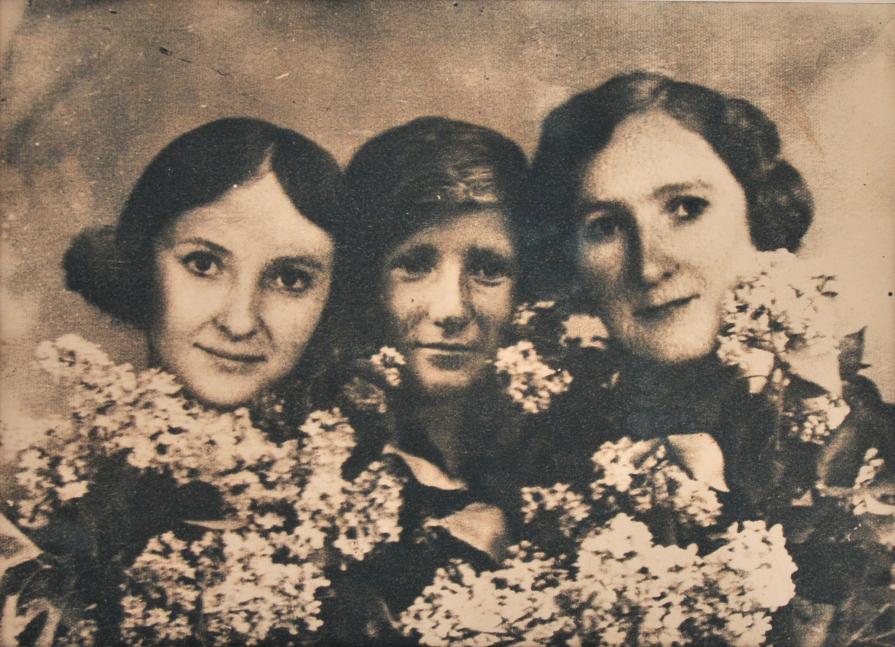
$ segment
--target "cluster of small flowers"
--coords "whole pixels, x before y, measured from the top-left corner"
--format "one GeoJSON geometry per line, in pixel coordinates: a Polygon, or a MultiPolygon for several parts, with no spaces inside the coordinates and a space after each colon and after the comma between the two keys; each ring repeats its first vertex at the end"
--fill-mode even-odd
{"type": "Polygon", "coordinates": [[[235,640],[256,644],[267,639],[276,630],[295,636],[318,629],[322,624],[319,618],[320,602],[316,598],[317,590],[330,585],[319,566],[311,560],[284,560],[275,542],[250,529],[222,532],[208,531],[198,540],[188,543],[180,540],[169,532],[151,540],[144,551],[126,572],[125,595],[122,600],[123,616],[121,627],[122,638],[130,645],[187,642],[201,626],[214,645],[229,645],[235,640]]]}
{"type": "Polygon", "coordinates": [[[50,513],[66,502],[84,496],[99,470],[105,467],[104,459],[120,451],[136,425],[148,422],[150,431],[157,428],[155,416],[166,416],[171,409],[184,409],[172,403],[180,399],[177,395],[180,388],[171,377],[158,371],[146,371],[137,375],[130,365],[116,366],[99,348],[76,335],[66,335],[53,342],[42,342],[36,352],[39,365],[58,380],[73,387],[69,402],[70,416],[65,419],[57,417],[51,419],[43,434],[21,453],[17,480],[27,494],[18,506],[20,524],[34,529],[46,524],[50,513]],[[155,413],[155,402],[165,403],[155,413]]]}
{"type": "Polygon", "coordinates": [[[536,414],[549,408],[552,398],[567,391],[572,381],[572,377],[567,370],[553,368],[543,362],[531,341],[520,341],[514,345],[498,350],[495,365],[496,372],[508,375],[509,383],[506,390],[513,401],[520,405],[523,411],[530,414],[536,414]]]}
{"type": "Polygon", "coordinates": [[[433,581],[401,616],[400,621],[404,633],[409,636],[417,634],[421,644],[436,647],[460,644],[487,647],[498,644],[544,644],[556,635],[570,632],[573,626],[558,604],[559,583],[566,578],[555,561],[526,543],[511,548],[511,554],[499,570],[479,572],[460,560],[452,560],[449,566],[438,570],[433,581]]]}
{"type": "Polygon", "coordinates": [[[801,408],[793,410],[786,410],[784,414],[789,426],[790,435],[806,443],[825,444],[832,433],[839,427],[849,414],[851,409],[842,398],[825,393],[819,396],[801,399],[801,408]]]}
{"type": "Polygon", "coordinates": [[[357,443],[353,429],[337,408],[330,411],[318,411],[311,414],[301,429],[306,438],[300,458],[301,469],[307,479],[296,503],[299,518],[315,529],[336,534],[333,544],[344,556],[360,560],[381,542],[396,542],[400,536],[399,514],[401,509],[404,481],[383,462],[373,462],[351,482],[342,478],[342,468],[357,443]]]}
{"type": "Polygon", "coordinates": [[[828,303],[834,294],[832,276],[810,272],[792,253],[782,250],[758,254],[753,275],[742,279],[726,297],[724,303],[724,320],[727,326],[722,335],[735,338],[747,347],[765,349],[781,357],[796,347],[810,346],[814,355],[836,350],[838,342],[834,317],[828,303]]]}
{"type": "Polygon", "coordinates": [[[697,567],[699,560],[695,546],[682,547],[655,545],[648,526],[620,513],[603,526],[591,530],[581,542],[575,565],[575,574],[562,590],[566,606],[576,612],[578,629],[585,642],[603,645],[623,645],[627,644],[658,645],[683,644],[687,642],[681,631],[682,622],[696,619],[697,596],[701,575],[697,567]]]}
{"type": "Polygon", "coordinates": [[[221,536],[223,561],[213,568],[224,576],[203,591],[201,607],[208,633],[214,637],[215,644],[223,646],[243,640],[250,644],[256,644],[269,638],[274,631],[279,630],[294,636],[300,635],[302,631],[312,632],[323,626],[319,616],[321,604],[316,595],[318,590],[330,584],[317,564],[309,559],[284,561],[281,555],[275,555],[277,546],[256,532],[226,532],[221,536]]]}
{"type": "Polygon", "coordinates": [[[874,448],[869,448],[865,453],[861,465],[855,478],[853,488],[858,489],[865,488],[877,479],[878,474],[882,471],[885,461],[879,455],[878,449],[874,448]]]}
{"type": "Polygon", "coordinates": [[[26,497],[16,502],[20,524],[27,528],[38,528],[47,524],[51,512],[66,501],[81,497],[87,492],[89,475],[84,473],[89,462],[89,445],[86,451],[68,451],[75,448],[78,438],[71,424],[61,419],[53,419],[44,432],[41,446],[32,446],[20,453],[16,480],[26,493],[26,497]]]}
{"type": "Polygon", "coordinates": [[[797,567],[786,549],[782,526],[776,525],[768,529],[764,521],[745,521],[740,529],[737,523],[730,526],[724,536],[726,543],[706,557],[700,568],[706,581],[703,599],[706,609],[706,623],[719,620],[722,624],[717,634],[733,647],[745,647],[761,644],[771,627],[771,619],[769,613],[788,604],[795,594],[795,586],[792,579],[797,567]]]}
{"type": "Polygon", "coordinates": [[[354,479],[339,513],[334,519],[338,538],[332,543],[342,554],[360,561],[380,543],[396,542],[400,539],[401,529],[399,518],[403,497],[404,480],[393,473],[385,462],[376,461],[369,464],[365,470],[354,479]]]}
{"type": "Polygon", "coordinates": [[[621,513],[602,528],[597,529],[582,541],[576,566],[577,576],[564,591],[572,607],[580,609],[580,630],[584,637],[598,640],[596,644],[619,645],[632,643],[646,645],[698,644],[710,638],[721,638],[732,645],[761,645],[770,626],[768,612],[787,604],[795,592],[791,577],[797,568],[785,548],[781,525],[768,530],[763,522],[747,522],[741,531],[735,523],[724,534],[725,544],[705,557],[700,557],[694,545],[686,547],[656,545],[647,526],[621,513]]]}
{"type": "Polygon", "coordinates": [[[594,503],[609,510],[642,513],[659,508],[668,509],[679,523],[687,526],[710,527],[720,517],[722,506],[716,494],[706,483],[692,478],[680,467],[668,459],[666,444],[649,441],[635,442],[628,438],[622,438],[617,442],[604,442],[592,457],[596,479],[590,484],[594,503]]]}
{"type": "Polygon", "coordinates": [[[193,634],[198,603],[203,611],[203,627],[218,640],[262,640],[271,630],[293,630],[297,607],[308,631],[318,626],[315,591],[328,584],[316,562],[328,541],[347,558],[361,559],[380,543],[398,541],[403,482],[383,463],[373,463],[353,482],[342,478],[342,468],[355,446],[354,430],[338,409],[313,412],[300,429],[300,438],[278,444],[252,425],[248,411],[213,412],[185,399],[173,378],[155,369],[136,374],[130,366],[115,366],[98,348],[72,335],[41,346],[41,363],[47,370],[73,386],[70,418],[56,421],[23,455],[17,478],[28,494],[18,503],[21,524],[40,528],[63,503],[85,495],[111,459],[123,459],[138,471],[166,474],[180,484],[203,482],[215,487],[225,503],[227,519],[189,523],[217,530],[188,545],[169,533],[153,539],[127,574],[136,587],[124,597],[125,619],[120,630],[138,642],[171,642],[193,634]]]}
{"type": "Polygon", "coordinates": [[[695,545],[686,547],[657,545],[647,525],[620,513],[601,526],[591,529],[580,541],[575,561],[567,569],[528,544],[519,545],[499,570],[478,573],[462,562],[454,561],[449,568],[440,570],[431,584],[400,619],[406,634],[418,634],[423,645],[474,644],[544,644],[645,645],[702,644],[720,639],[741,647],[761,645],[770,626],[768,613],[788,603],[794,594],[792,576],[796,568],[785,548],[781,526],[768,530],[763,522],[750,522],[741,529],[734,523],[725,534],[723,546],[702,558],[695,545]]]}
{"type": "Polygon", "coordinates": [[[540,314],[554,310],[557,305],[556,301],[550,300],[543,300],[535,302],[527,302],[520,305],[516,308],[512,322],[512,326],[518,329],[523,329],[530,325],[533,320],[540,314]]]}
{"type": "Polygon", "coordinates": [[[823,443],[841,423],[850,410],[841,396],[838,359],[839,340],[830,300],[835,296],[832,276],[810,272],[788,251],[759,253],[755,274],[742,280],[726,297],[724,303],[724,324],[720,333],[718,355],[727,364],[737,366],[750,383],[752,392],[761,392],[770,381],[780,391],[790,384],[789,376],[794,375],[814,383],[828,391],[828,395],[794,400],[784,399],[791,434],[805,442],[823,443]]]}
{"type": "Polygon", "coordinates": [[[383,378],[390,387],[396,388],[400,386],[401,382],[401,369],[407,364],[405,359],[395,348],[385,346],[380,348],[378,352],[371,357],[371,363],[374,368],[383,378]]]}
{"type": "Polygon", "coordinates": [[[592,512],[591,506],[586,502],[584,496],[570,489],[568,484],[558,483],[548,488],[537,486],[523,487],[521,491],[523,502],[522,509],[524,522],[529,524],[546,513],[555,515],[558,519],[558,528],[567,537],[573,537],[583,522],[589,518],[592,512]]]}
{"type": "Polygon", "coordinates": [[[90,647],[96,643],[96,637],[98,630],[96,622],[90,619],[83,618],[73,622],[65,627],[64,630],[57,635],[54,644],[57,647],[90,647]]]}
{"type": "Polygon", "coordinates": [[[610,335],[601,318],[591,315],[578,313],[571,315],[562,321],[563,331],[560,338],[560,344],[567,347],[574,345],[584,348],[606,349],[610,335]]]}
{"type": "Polygon", "coordinates": [[[109,458],[120,454],[135,469],[169,475],[180,484],[200,481],[214,484],[235,511],[243,512],[248,502],[277,501],[295,493],[294,475],[298,442],[274,443],[252,424],[247,409],[224,413],[208,410],[184,398],[174,377],[154,369],[136,373],[130,365],[115,366],[99,348],[71,334],[52,342],[44,342],[38,349],[39,362],[44,369],[73,386],[70,402],[71,416],[66,420],[56,420],[37,441],[22,453],[17,480],[28,494],[19,507],[23,525],[36,528],[46,523],[49,514],[65,502],[83,496],[109,458]]]}
{"type": "Polygon", "coordinates": [[[140,645],[155,644],[160,641],[172,643],[188,639],[193,634],[194,616],[203,586],[214,583],[219,577],[208,567],[218,561],[211,554],[220,549],[218,536],[210,532],[205,534],[201,540],[189,544],[179,539],[171,531],[150,539],[144,550],[125,573],[126,578],[123,587],[125,594],[121,600],[123,616],[120,626],[121,635],[129,644],[140,645]]]}

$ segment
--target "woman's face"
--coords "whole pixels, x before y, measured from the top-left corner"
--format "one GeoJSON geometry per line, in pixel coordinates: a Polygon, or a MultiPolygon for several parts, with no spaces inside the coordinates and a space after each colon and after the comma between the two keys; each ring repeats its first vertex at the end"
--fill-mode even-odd
{"type": "Polygon", "coordinates": [[[207,403],[225,408],[242,405],[291,371],[300,358],[319,321],[330,291],[334,249],[330,236],[296,209],[272,172],[256,181],[236,186],[215,202],[186,212],[165,234],[156,246],[160,310],[150,331],[150,343],[162,366],[174,373],[195,396],[207,403]]]}
{"type": "Polygon", "coordinates": [[[753,248],[750,237],[745,193],[724,163],[705,140],[664,113],[656,111],[632,115],[617,125],[608,145],[585,165],[577,198],[577,264],[581,277],[613,337],[635,354],[656,361],[674,363],[702,357],[712,351],[720,324],[722,296],[734,283],[753,248]]]}
{"type": "Polygon", "coordinates": [[[416,382],[428,393],[454,392],[469,388],[489,365],[502,341],[502,332],[512,316],[516,258],[506,216],[500,211],[485,209],[458,214],[415,233],[394,248],[386,257],[383,272],[384,302],[396,344],[407,359],[409,368],[416,382]]]}

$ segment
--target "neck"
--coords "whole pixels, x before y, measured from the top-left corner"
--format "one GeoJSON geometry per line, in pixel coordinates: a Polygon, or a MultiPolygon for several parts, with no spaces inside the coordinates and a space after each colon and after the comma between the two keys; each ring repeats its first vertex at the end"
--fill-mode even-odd
{"type": "Polygon", "coordinates": [[[627,382],[630,386],[649,400],[665,400],[678,394],[696,395],[713,384],[717,384],[717,380],[722,369],[714,354],[710,353],[706,356],[680,363],[665,363],[630,355],[627,361],[627,370],[632,379],[627,382]]]}
{"type": "Polygon", "coordinates": [[[449,396],[441,395],[419,403],[415,416],[419,426],[428,442],[438,453],[448,474],[452,477],[459,476],[466,449],[465,444],[468,440],[468,430],[465,423],[466,419],[465,413],[469,399],[468,393],[458,396],[449,396]]]}

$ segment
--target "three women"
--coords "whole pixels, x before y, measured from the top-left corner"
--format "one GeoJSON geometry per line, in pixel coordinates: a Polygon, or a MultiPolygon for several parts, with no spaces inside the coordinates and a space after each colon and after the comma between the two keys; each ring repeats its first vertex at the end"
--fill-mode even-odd
{"type": "MultiPolygon", "coordinates": [[[[724,300],[759,250],[796,249],[812,218],[811,198],[797,172],[780,157],[776,128],[754,105],[658,75],[637,73],[616,78],[567,102],[547,118],[531,176],[520,148],[490,129],[439,118],[422,118],[385,132],[363,145],[346,168],[347,184],[331,157],[300,135],[253,119],[215,121],[175,140],[153,160],[135,187],[115,230],[84,234],[65,258],[69,284],[104,309],[144,328],[154,361],[175,375],[197,401],[222,411],[253,404],[273,389],[289,402],[304,401],[293,381],[321,381],[331,344],[364,355],[392,346],[380,398],[341,398],[358,434],[359,461],[395,460],[405,482],[400,541],[347,573],[342,590],[358,609],[335,606],[335,623],[357,611],[361,617],[342,638],[388,639],[389,625],[419,594],[438,568],[457,556],[488,569],[519,536],[518,487],[528,478],[574,476],[603,440],[703,433],[723,450],[721,467],[698,464],[718,452],[687,452],[688,442],[678,443],[681,463],[693,475],[722,470],[733,509],[788,521],[789,499],[803,490],[781,466],[777,421],[713,355],[723,326],[724,300]],[[509,340],[515,310],[522,297],[561,286],[572,307],[599,314],[607,327],[619,380],[602,366],[575,365],[577,388],[555,403],[547,428],[529,422],[504,396],[492,359],[509,340]],[[774,475],[765,483],[749,482],[751,469],[774,475]],[[769,426],[749,433],[743,415],[769,426]],[[611,398],[604,397],[606,377],[613,387],[611,398]]],[[[892,434],[880,402],[862,392],[871,439],[858,434],[843,440],[851,451],[813,456],[814,463],[853,462],[871,445],[885,451],[892,434]]]]}

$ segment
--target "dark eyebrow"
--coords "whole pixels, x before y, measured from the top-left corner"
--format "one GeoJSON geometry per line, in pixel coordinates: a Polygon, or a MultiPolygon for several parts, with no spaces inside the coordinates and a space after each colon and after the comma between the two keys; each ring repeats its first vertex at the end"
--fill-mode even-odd
{"type": "Polygon", "coordinates": [[[478,257],[497,257],[509,259],[513,256],[512,252],[509,253],[505,250],[492,247],[473,246],[468,251],[468,255],[473,258],[478,257]]]}
{"type": "Polygon", "coordinates": [[[583,200],[578,203],[575,208],[575,211],[579,217],[582,216],[599,211],[614,209],[618,207],[620,203],[611,201],[593,200],[583,200]]]}
{"type": "Polygon", "coordinates": [[[307,256],[290,256],[286,257],[280,257],[273,260],[268,267],[276,268],[291,265],[299,265],[318,272],[325,271],[324,263],[315,257],[307,256]]]}
{"type": "Polygon", "coordinates": [[[172,241],[173,245],[178,245],[191,244],[204,246],[217,253],[226,256],[233,255],[230,251],[221,245],[200,237],[192,237],[184,239],[172,241]]]}
{"type": "Polygon", "coordinates": [[[658,199],[687,192],[696,189],[706,190],[711,188],[711,185],[700,180],[691,182],[675,183],[662,186],[656,189],[653,193],[653,197],[658,199]]]}

